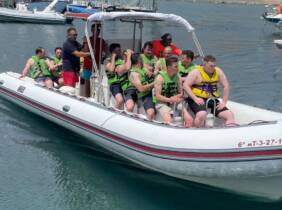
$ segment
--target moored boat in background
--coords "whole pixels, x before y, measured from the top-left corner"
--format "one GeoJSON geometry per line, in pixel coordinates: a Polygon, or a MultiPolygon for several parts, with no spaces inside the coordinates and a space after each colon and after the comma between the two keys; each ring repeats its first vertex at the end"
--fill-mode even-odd
{"type": "Polygon", "coordinates": [[[26,4],[24,3],[17,3],[16,5],[16,9],[15,9],[0,7],[0,21],[5,22],[15,22],[30,23],[34,23],[55,24],[62,24],[71,23],[73,19],[65,17],[63,14],[58,13],[54,11],[53,10],[54,7],[58,1],[59,0],[54,0],[43,10],[38,12],[35,8],[33,11],[29,11],[26,4]]]}
{"type": "Polygon", "coordinates": [[[266,21],[273,24],[276,27],[281,30],[282,30],[282,5],[278,5],[273,7],[274,6],[268,5],[265,6],[266,11],[262,14],[262,18],[266,21]]]}

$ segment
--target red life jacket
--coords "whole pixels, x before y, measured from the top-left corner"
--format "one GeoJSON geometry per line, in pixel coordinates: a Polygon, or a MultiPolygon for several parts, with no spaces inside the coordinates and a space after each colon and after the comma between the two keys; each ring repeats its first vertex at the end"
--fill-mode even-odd
{"type": "MultiPolygon", "coordinates": [[[[159,58],[164,56],[162,55],[165,48],[166,47],[162,45],[161,40],[154,40],[152,41],[153,47],[153,54],[159,58]]],[[[172,49],[172,54],[176,55],[178,56],[182,54],[182,50],[176,47],[177,46],[173,43],[172,42],[170,46],[172,49]]]]}

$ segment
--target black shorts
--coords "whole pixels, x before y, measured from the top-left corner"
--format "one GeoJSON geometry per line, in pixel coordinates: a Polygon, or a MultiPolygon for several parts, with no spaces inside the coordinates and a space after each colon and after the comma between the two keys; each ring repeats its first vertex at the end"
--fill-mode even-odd
{"type": "Polygon", "coordinates": [[[125,90],[124,93],[124,98],[125,102],[126,102],[131,99],[132,100],[135,102],[137,102],[137,97],[138,99],[137,94],[137,90],[135,89],[127,89],[129,90],[125,90]]]}
{"type": "Polygon", "coordinates": [[[52,76],[51,78],[53,82],[55,82],[59,84],[59,82],[58,82],[60,78],[61,78],[63,77],[58,77],[52,76]]]}
{"type": "Polygon", "coordinates": [[[110,91],[114,97],[118,94],[120,94],[118,93],[122,94],[121,84],[119,83],[114,84],[110,85],[110,91]]]}
{"type": "Polygon", "coordinates": [[[154,109],[155,109],[155,104],[154,106],[152,94],[147,94],[149,95],[144,96],[141,98],[143,105],[143,106],[146,111],[151,108],[154,109]]]}
{"type": "MultiPolygon", "coordinates": [[[[193,101],[190,97],[187,99],[186,100],[191,109],[194,113],[195,114],[200,111],[207,111],[206,108],[206,103],[207,99],[204,99],[205,103],[204,105],[199,105],[194,102],[194,99],[193,101]]],[[[218,114],[224,111],[228,110],[228,108],[226,107],[222,108],[224,109],[219,110],[215,109],[215,116],[218,116],[218,114]]],[[[212,114],[214,110],[213,105],[213,101],[210,101],[208,105],[208,108],[211,108],[211,112],[212,114]]],[[[219,101],[218,99],[214,99],[216,100],[216,105],[218,105],[219,101]]]]}
{"type": "Polygon", "coordinates": [[[34,80],[39,83],[44,82],[48,80],[52,80],[52,78],[48,76],[40,76],[34,79],[34,80]]]}

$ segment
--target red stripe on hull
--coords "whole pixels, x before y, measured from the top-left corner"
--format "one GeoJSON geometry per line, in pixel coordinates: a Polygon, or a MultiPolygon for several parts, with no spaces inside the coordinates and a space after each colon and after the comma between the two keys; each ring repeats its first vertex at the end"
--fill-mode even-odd
{"type": "Polygon", "coordinates": [[[172,158],[182,158],[215,159],[220,159],[241,158],[252,157],[252,158],[264,156],[274,156],[278,159],[279,155],[282,159],[282,149],[275,150],[255,151],[231,152],[214,153],[196,152],[188,152],[174,151],[156,148],[151,147],[133,142],[122,138],[106,131],[97,128],[78,120],[64,114],[42,105],[27,98],[16,93],[0,87],[0,90],[13,97],[15,97],[24,102],[31,105],[36,108],[44,111],[51,114],[55,117],[62,119],[83,129],[89,130],[93,133],[100,135],[105,138],[109,139],[127,146],[135,150],[144,152],[149,153],[155,155],[160,155],[172,158]]]}

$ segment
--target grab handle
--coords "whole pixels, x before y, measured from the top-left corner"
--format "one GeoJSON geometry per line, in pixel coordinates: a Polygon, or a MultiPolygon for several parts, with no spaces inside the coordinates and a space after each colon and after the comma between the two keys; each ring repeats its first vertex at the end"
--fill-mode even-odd
{"type": "Polygon", "coordinates": [[[63,111],[68,112],[70,111],[70,106],[66,105],[65,104],[62,108],[63,111]]]}
{"type": "Polygon", "coordinates": [[[206,109],[208,112],[210,100],[211,101],[213,102],[213,110],[211,110],[211,112],[207,114],[206,120],[205,123],[205,127],[212,128],[210,127],[214,127],[215,116],[216,106],[216,102],[215,98],[208,98],[206,102],[206,109]]]}

